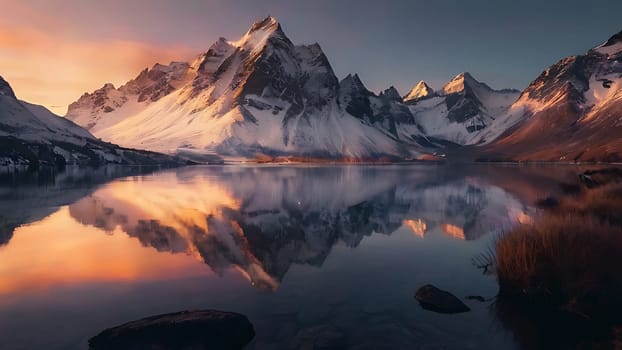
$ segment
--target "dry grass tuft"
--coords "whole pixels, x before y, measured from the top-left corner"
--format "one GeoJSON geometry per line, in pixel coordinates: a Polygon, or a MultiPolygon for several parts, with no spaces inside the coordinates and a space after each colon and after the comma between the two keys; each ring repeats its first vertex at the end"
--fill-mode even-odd
{"type": "Polygon", "coordinates": [[[544,215],[533,224],[520,226],[500,238],[496,244],[495,264],[500,287],[500,297],[516,297],[578,314],[588,318],[621,317],[616,314],[622,307],[622,185],[610,185],[587,191],[580,196],[561,200],[560,205],[544,215]]]}

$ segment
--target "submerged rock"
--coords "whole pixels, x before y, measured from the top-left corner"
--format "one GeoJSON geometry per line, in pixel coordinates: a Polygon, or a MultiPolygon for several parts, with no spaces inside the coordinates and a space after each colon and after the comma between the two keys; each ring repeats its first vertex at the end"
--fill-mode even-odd
{"type": "Polygon", "coordinates": [[[467,312],[471,309],[455,296],[448,292],[428,284],[418,289],[416,293],[415,297],[420,304],[422,308],[435,312],[451,314],[467,312]]]}
{"type": "Polygon", "coordinates": [[[186,311],[149,317],[107,329],[89,340],[89,348],[93,350],[112,349],[116,350],[135,349],[156,349],[160,350],[171,349],[241,349],[252,340],[255,335],[254,328],[245,315],[235,313],[212,310],[205,310],[201,311],[186,311]]]}

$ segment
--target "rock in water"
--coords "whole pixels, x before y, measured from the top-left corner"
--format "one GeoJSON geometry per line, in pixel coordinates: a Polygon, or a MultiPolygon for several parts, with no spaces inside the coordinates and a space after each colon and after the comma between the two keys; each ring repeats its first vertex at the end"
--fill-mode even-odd
{"type": "Polygon", "coordinates": [[[420,304],[424,309],[436,312],[449,314],[460,313],[470,311],[470,308],[467,306],[460,300],[452,294],[446,291],[439,289],[432,285],[425,285],[417,290],[415,297],[420,304]]]}
{"type": "Polygon", "coordinates": [[[209,310],[201,311],[186,311],[149,317],[107,329],[89,340],[89,348],[93,350],[112,349],[116,350],[155,349],[161,350],[168,349],[241,349],[252,340],[255,334],[254,328],[246,316],[235,313],[209,310]]]}

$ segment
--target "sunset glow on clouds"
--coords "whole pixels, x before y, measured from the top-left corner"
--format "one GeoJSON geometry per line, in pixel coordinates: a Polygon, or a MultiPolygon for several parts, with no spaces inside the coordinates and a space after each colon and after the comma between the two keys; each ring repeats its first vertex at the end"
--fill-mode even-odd
{"type": "Polygon", "coordinates": [[[65,22],[58,21],[29,8],[11,3],[8,7],[12,7],[13,11],[5,12],[3,4],[3,12],[0,16],[0,75],[10,82],[17,95],[20,99],[44,105],[57,114],[64,115],[68,104],[74,101],[85,92],[90,92],[109,82],[118,86],[137,75],[141,70],[158,62],[165,63],[176,60],[188,60],[199,52],[182,46],[155,45],[137,41],[112,38],[104,38],[96,41],[80,37],[78,28],[73,28],[65,22]]]}

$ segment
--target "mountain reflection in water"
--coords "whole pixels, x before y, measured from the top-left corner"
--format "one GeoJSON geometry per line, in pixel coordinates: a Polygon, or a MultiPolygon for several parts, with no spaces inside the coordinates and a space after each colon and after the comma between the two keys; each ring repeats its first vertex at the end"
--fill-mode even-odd
{"type": "Polygon", "coordinates": [[[68,211],[78,222],[112,232],[118,227],[130,236],[138,239],[142,245],[152,247],[161,252],[186,253],[204,262],[218,275],[232,267],[238,269],[256,287],[275,291],[292,264],[321,265],[338,241],[355,248],[364,237],[377,233],[389,235],[405,224],[419,236],[441,233],[454,238],[471,240],[500,227],[506,227],[530,210],[503,190],[469,178],[439,180],[433,168],[406,172],[399,168],[317,167],[285,168],[281,167],[248,168],[244,167],[188,168],[159,175],[156,179],[112,182],[70,206],[68,211]]]}
{"type": "Polygon", "coordinates": [[[257,336],[247,349],[304,348],[317,337],[340,335],[354,348],[470,348],[491,349],[519,347],[510,334],[501,327],[486,303],[468,302],[471,312],[446,318],[421,309],[412,296],[416,288],[431,282],[461,297],[468,295],[494,296],[498,287],[493,276],[484,275],[471,264],[472,258],[489,248],[493,232],[530,221],[535,215],[534,202],[560,191],[559,183],[574,180],[580,169],[501,166],[392,165],[388,166],[246,166],[190,167],[140,175],[123,169],[73,170],[58,174],[0,177],[0,349],[85,349],[87,339],[107,328],[147,316],[189,309],[220,309],[246,314],[254,325],[257,336]]]}

